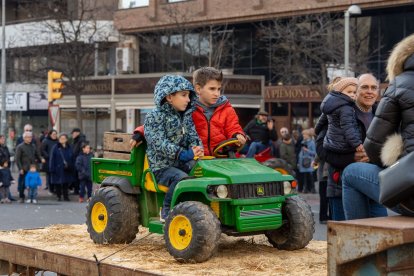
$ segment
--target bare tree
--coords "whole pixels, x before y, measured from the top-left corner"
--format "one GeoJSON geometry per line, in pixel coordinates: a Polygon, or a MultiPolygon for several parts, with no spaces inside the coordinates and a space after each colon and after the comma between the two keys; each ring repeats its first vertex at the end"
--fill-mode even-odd
{"type": "MultiPolygon", "coordinates": [[[[42,40],[41,45],[16,50],[14,54],[22,56],[30,57],[30,60],[38,64],[37,69],[38,73],[43,75],[43,82],[47,70],[50,69],[63,72],[65,77],[65,90],[75,95],[76,107],[76,117],[79,128],[82,128],[82,109],[81,98],[85,85],[85,77],[93,75],[94,71],[96,44],[102,49],[110,45],[109,38],[113,33],[112,27],[106,23],[109,21],[98,20],[103,14],[113,11],[115,1],[108,1],[88,0],[66,1],[50,0],[48,1],[35,1],[36,3],[21,6],[20,9],[29,9],[26,11],[36,15],[42,20],[30,25],[26,31],[28,33],[32,33],[33,45],[39,44],[36,40],[42,40]]],[[[32,71],[36,66],[27,66],[28,70],[32,71]]]]}
{"type": "Polygon", "coordinates": [[[316,14],[314,15],[298,16],[286,19],[276,19],[269,23],[265,24],[261,24],[261,30],[260,35],[262,40],[267,41],[268,45],[269,53],[273,66],[273,70],[276,76],[278,82],[291,85],[300,84],[319,84],[325,88],[327,81],[326,64],[338,64],[342,58],[343,54],[343,44],[341,40],[340,30],[342,30],[340,21],[328,14],[316,14]]]}
{"type": "MultiPolygon", "coordinates": [[[[267,47],[275,77],[274,81],[292,85],[305,84],[319,84],[322,92],[322,97],[327,93],[326,86],[328,80],[327,75],[327,66],[332,65],[340,69],[343,63],[344,43],[344,24],[343,19],[337,15],[325,14],[313,14],[309,15],[276,19],[269,23],[261,23],[261,29],[260,36],[263,41],[267,42],[267,47]]],[[[368,61],[376,52],[369,51],[369,43],[370,25],[367,18],[358,18],[353,21],[351,25],[350,58],[350,63],[354,72],[368,72],[368,61]]]]}

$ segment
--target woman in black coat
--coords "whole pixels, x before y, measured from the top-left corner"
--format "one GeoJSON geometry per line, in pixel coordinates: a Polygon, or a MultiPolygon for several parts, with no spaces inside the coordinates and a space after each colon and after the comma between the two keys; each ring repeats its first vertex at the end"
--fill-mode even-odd
{"type": "Polygon", "coordinates": [[[42,141],[41,153],[42,157],[47,161],[44,165],[44,170],[46,173],[46,189],[49,189],[53,194],[55,191],[54,187],[55,186],[51,185],[51,180],[50,182],[51,175],[49,171],[49,164],[50,156],[52,152],[53,148],[58,142],[57,135],[57,131],[53,129],[48,132],[48,133],[47,137],[42,141]]]}
{"type": "Polygon", "coordinates": [[[61,199],[62,193],[63,191],[63,198],[65,201],[69,201],[68,190],[68,185],[74,180],[73,173],[74,165],[73,154],[72,149],[68,143],[68,135],[64,133],[59,135],[59,143],[54,146],[50,156],[49,165],[49,171],[51,175],[51,182],[54,186],[55,184],[56,194],[59,202],[61,199]]]}
{"type": "MultiPolygon", "coordinates": [[[[389,57],[387,67],[388,77],[390,84],[383,96],[379,104],[374,118],[368,130],[366,139],[364,143],[364,147],[370,160],[371,164],[354,163],[347,167],[343,174],[343,202],[346,219],[354,219],[370,217],[372,212],[371,208],[374,203],[378,204],[380,191],[378,174],[382,170],[384,166],[390,166],[400,158],[414,150],[414,34],[399,42],[396,46],[389,57]]],[[[404,214],[414,216],[414,195],[407,194],[406,199],[403,204],[399,204],[395,211],[404,214]]]]}

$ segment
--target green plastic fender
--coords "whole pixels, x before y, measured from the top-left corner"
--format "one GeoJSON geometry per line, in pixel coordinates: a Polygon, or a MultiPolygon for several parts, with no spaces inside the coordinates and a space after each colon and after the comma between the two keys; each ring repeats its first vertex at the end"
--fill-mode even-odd
{"type": "MultiPolygon", "coordinates": [[[[206,188],[210,185],[218,185],[225,184],[223,185],[229,184],[226,178],[212,177],[203,177],[201,178],[196,178],[186,179],[179,182],[176,187],[172,198],[171,207],[175,206],[178,198],[182,195],[188,193],[200,193],[205,196],[206,200],[211,201],[206,188]]],[[[214,201],[231,201],[231,199],[222,199],[214,198],[214,201]]]]}

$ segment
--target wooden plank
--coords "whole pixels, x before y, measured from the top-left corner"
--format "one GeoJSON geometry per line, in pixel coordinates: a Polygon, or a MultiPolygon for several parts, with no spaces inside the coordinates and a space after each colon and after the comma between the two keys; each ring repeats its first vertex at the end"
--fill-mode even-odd
{"type": "MultiPolygon", "coordinates": [[[[328,221],[328,275],[360,275],[365,265],[371,262],[378,264],[371,266],[381,272],[384,267],[386,268],[390,265],[385,261],[381,261],[380,255],[386,252],[385,259],[392,255],[386,251],[393,248],[400,252],[413,252],[414,244],[414,221],[411,217],[397,216],[392,216],[388,217],[383,217],[364,219],[345,221],[328,221]],[[408,249],[403,245],[410,245],[408,249]],[[359,263],[358,264],[358,260],[363,260],[359,263]]],[[[410,256],[404,253],[400,256],[410,256]]],[[[406,259],[400,258],[400,262],[406,259]]],[[[368,271],[366,275],[371,275],[368,271]]]]}
{"type": "Polygon", "coordinates": [[[130,159],[130,153],[122,153],[118,152],[104,151],[103,154],[103,158],[111,159],[115,159],[128,160],[130,159]]]}
{"type": "MultiPolygon", "coordinates": [[[[115,276],[122,275],[126,276],[141,275],[158,275],[150,272],[104,263],[100,263],[98,269],[98,264],[94,261],[76,257],[24,246],[0,241],[0,259],[2,263],[9,262],[9,266],[11,270],[17,270],[17,267],[22,266],[26,267],[27,274],[35,270],[33,269],[55,272],[64,275],[96,275],[115,276]]],[[[16,271],[9,271],[9,274],[16,271]]]]}
{"type": "Polygon", "coordinates": [[[131,138],[131,134],[125,133],[105,132],[104,135],[104,143],[103,147],[104,151],[109,151],[126,152],[130,153],[130,147],[129,142],[131,138]]]}

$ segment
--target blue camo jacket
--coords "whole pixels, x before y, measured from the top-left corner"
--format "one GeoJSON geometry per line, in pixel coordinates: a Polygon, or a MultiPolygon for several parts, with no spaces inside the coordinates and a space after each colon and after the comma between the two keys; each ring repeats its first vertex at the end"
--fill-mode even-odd
{"type": "Polygon", "coordinates": [[[166,75],[161,78],[155,86],[154,95],[154,102],[157,107],[147,114],[145,120],[144,132],[148,145],[147,150],[147,154],[150,167],[153,172],[166,168],[174,166],[178,158],[181,151],[186,150],[194,146],[202,145],[201,141],[196,131],[192,117],[195,107],[196,94],[191,83],[182,76],[170,75],[166,75]],[[190,102],[187,108],[184,112],[179,112],[167,102],[162,100],[168,95],[177,92],[186,90],[190,92],[190,102]]]}

